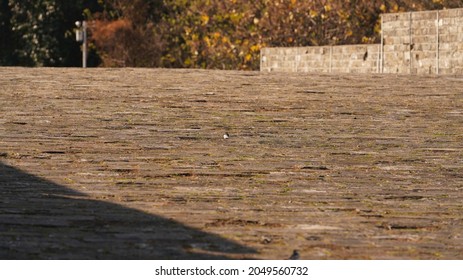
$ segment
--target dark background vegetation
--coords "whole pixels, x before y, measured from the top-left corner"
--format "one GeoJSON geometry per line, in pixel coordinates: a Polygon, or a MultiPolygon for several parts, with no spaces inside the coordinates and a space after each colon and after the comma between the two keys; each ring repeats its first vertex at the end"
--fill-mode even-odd
{"type": "Polygon", "coordinates": [[[89,65],[109,67],[172,67],[258,70],[260,48],[267,46],[300,46],[378,42],[380,27],[380,13],[386,13],[463,7],[463,1],[459,0],[264,0],[81,0],[74,1],[54,0],[21,1],[17,0],[0,0],[0,65],[35,66],[81,66],[80,46],[74,39],[74,21],[85,19],[89,21],[90,45],[89,65]]]}

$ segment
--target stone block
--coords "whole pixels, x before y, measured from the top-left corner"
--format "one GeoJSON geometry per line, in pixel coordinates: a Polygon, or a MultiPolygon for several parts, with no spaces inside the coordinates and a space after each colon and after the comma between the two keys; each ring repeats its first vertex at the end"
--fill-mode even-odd
{"type": "Polygon", "coordinates": [[[423,26],[418,27],[420,28],[413,28],[411,34],[412,37],[417,36],[436,35],[437,33],[437,28],[434,26],[429,27],[423,26]]]}
{"type": "MultiPolygon", "coordinates": [[[[461,41],[459,39],[459,35],[461,35],[456,33],[458,32],[456,32],[446,35],[444,35],[439,38],[441,40],[439,41],[446,42],[457,42],[461,41]]],[[[462,41],[461,43],[463,43],[462,41]]]]}
{"type": "Polygon", "coordinates": [[[456,18],[461,17],[463,17],[463,9],[459,8],[461,9],[448,9],[439,11],[439,16],[443,18],[450,17],[456,18]]]}
{"type": "Polygon", "coordinates": [[[439,22],[441,26],[455,25],[456,23],[456,18],[440,18],[439,22]]]}
{"type": "Polygon", "coordinates": [[[454,44],[450,43],[440,43],[439,46],[439,50],[440,52],[444,51],[453,50],[451,49],[455,48],[454,44]]]}
{"type": "Polygon", "coordinates": [[[437,11],[420,11],[422,12],[417,12],[411,13],[412,15],[412,21],[423,20],[432,20],[437,18],[437,11]]]}

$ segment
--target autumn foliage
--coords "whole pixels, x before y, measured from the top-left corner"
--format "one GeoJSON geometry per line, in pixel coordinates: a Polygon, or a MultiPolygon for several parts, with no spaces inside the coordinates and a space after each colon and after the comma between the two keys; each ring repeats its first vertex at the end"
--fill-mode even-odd
{"type": "Polygon", "coordinates": [[[105,66],[178,67],[228,69],[258,69],[260,48],[267,46],[305,46],[314,45],[379,42],[380,13],[463,7],[463,2],[459,0],[308,0],[225,0],[138,0],[134,1],[122,0],[108,0],[104,2],[104,12],[91,15],[91,36],[105,66]]]}

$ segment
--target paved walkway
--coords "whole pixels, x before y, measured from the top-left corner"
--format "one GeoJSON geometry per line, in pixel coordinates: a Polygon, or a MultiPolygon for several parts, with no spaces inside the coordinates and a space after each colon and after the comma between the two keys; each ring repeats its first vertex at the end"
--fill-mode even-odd
{"type": "Polygon", "coordinates": [[[76,259],[152,259],[233,258],[286,259],[297,248],[304,259],[463,259],[463,77],[282,74],[252,72],[140,69],[100,69],[0,68],[0,258],[76,259]],[[225,132],[231,134],[229,139],[222,139],[225,132]]]}

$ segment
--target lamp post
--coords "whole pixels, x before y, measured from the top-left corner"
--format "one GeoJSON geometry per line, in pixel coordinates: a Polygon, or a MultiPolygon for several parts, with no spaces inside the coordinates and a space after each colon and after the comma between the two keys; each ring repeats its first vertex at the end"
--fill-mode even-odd
{"type": "Polygon", "coordinates": [[[75,24],[77,28],[76,31],[76,41],[78,42],[82,42],[82,67],[85,68],[87,67],[87,52],[88,52],[87,48],[88,44],[87,43],[87,22],[85,21],[79,22],[81,21],[76,21],[75,24]]]}

